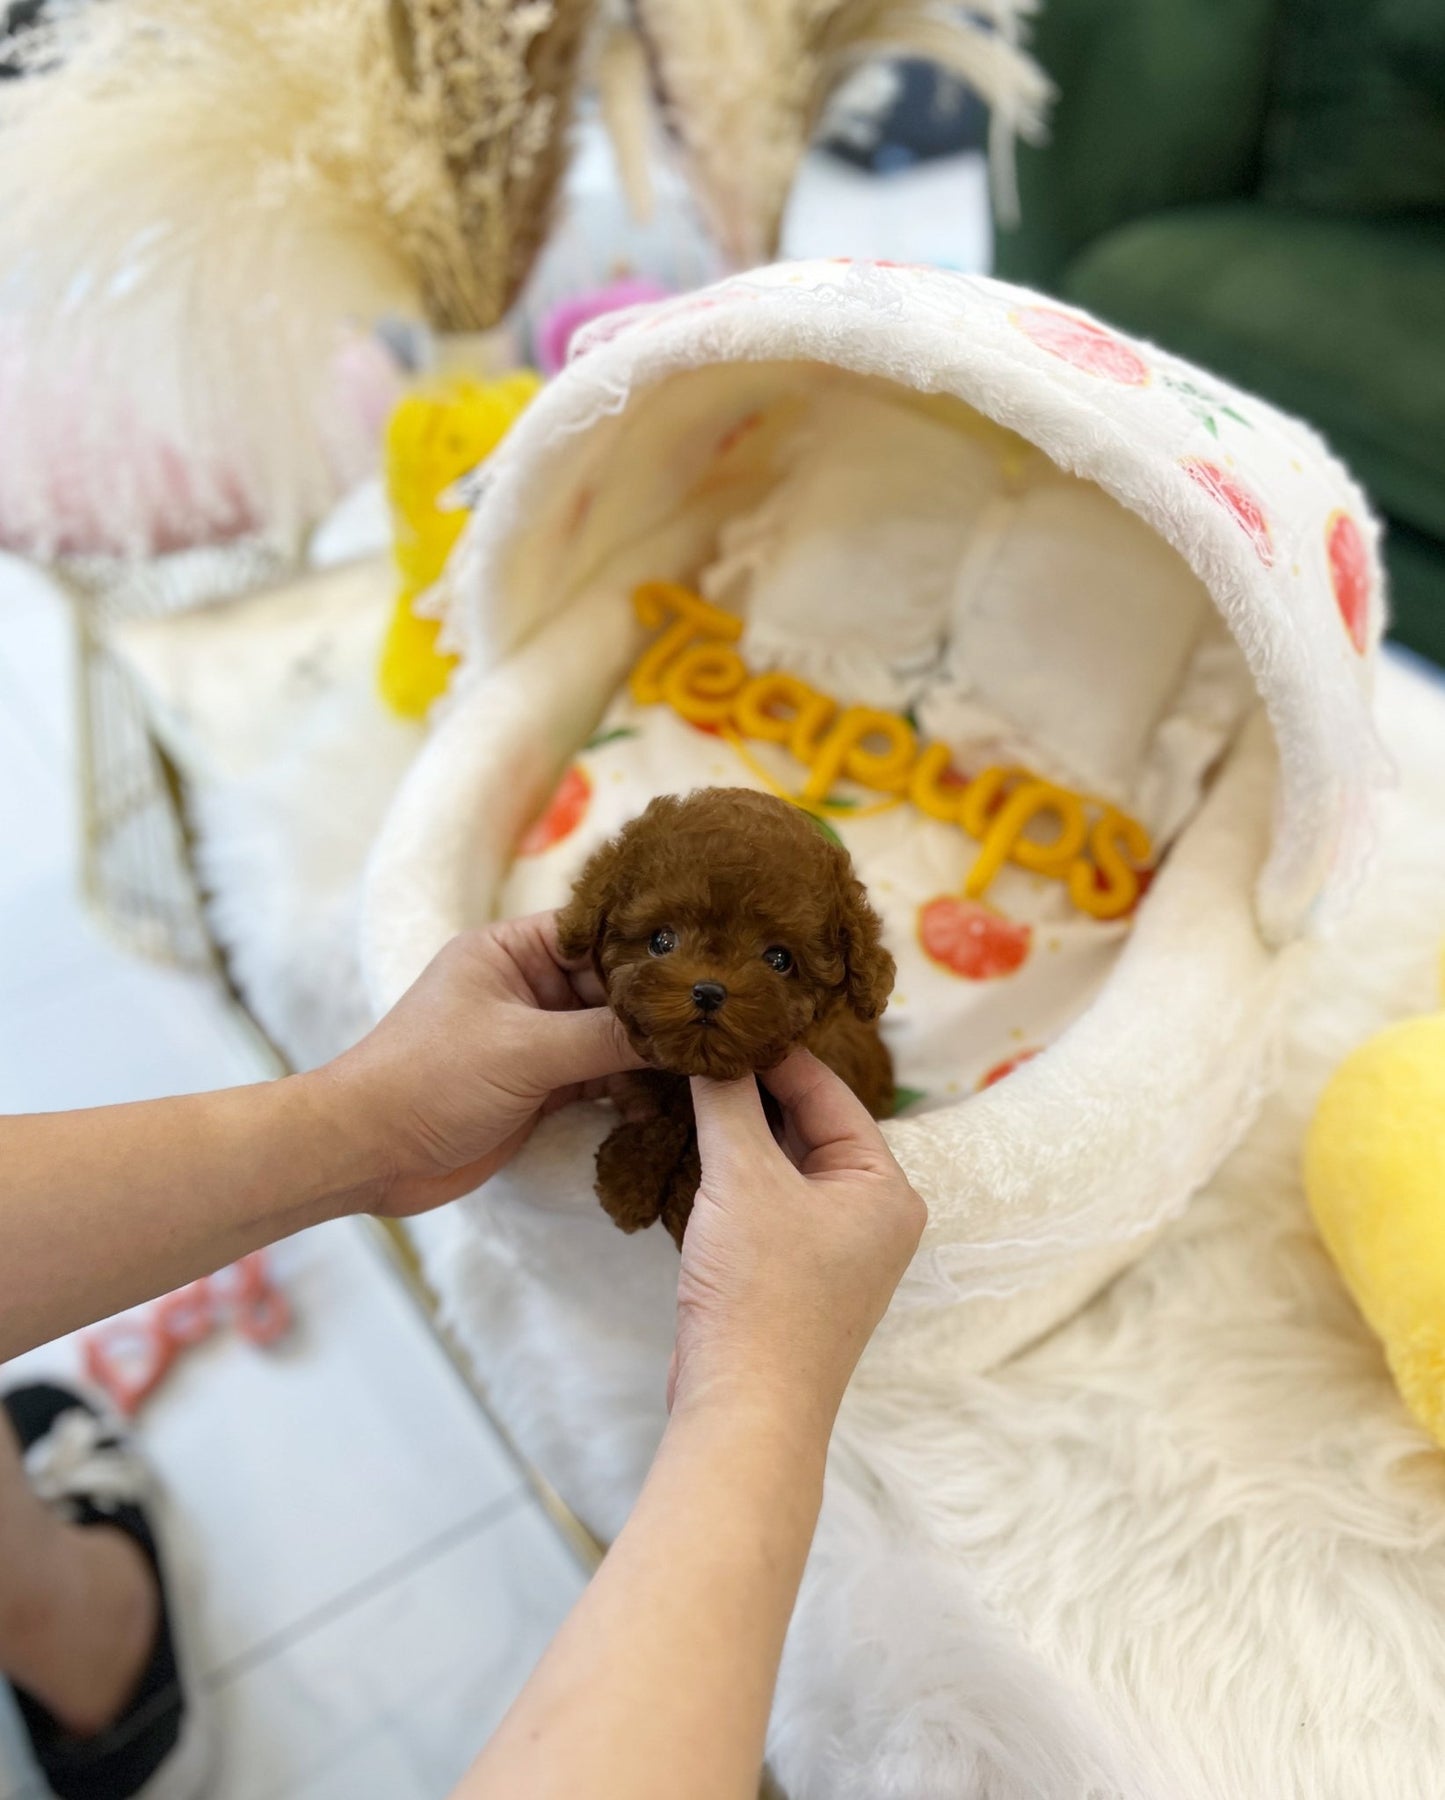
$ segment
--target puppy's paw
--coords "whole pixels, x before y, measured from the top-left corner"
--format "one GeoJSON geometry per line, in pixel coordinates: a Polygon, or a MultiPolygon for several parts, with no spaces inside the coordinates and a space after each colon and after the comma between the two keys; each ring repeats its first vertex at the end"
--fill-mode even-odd
{"type": "Polygon", "coordinates": [[[685,1122],[665,1117],[618,1125],[597,1150],[595,1190],[605,1211],[622,1230],[632,1232],[648,1227],[661,1215],[675,1171],[687,1148],[691,1130],[685,1122]]]}
{"type": "Polygon", "coordinates": [[[678,1078],[648,1070],[624,1073],[608,1078],[605,1091],[606,1097],[616,1108],[624,1124],[639,1125],[655,1122],[677,1110],[675,1097],[670,1090],[678,1085],[678,1078]]]}

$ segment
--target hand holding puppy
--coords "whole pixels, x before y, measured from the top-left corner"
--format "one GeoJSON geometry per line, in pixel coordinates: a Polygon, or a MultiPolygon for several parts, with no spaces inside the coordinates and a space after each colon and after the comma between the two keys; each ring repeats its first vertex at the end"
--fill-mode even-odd
{"type": "Polygon", "coordinates": [[[342,1122],[379,1172],[368,1210],[405,1217],[469,1192],[502,1167],[526,1140],[540,1117],[571,1100],[587,1096],[604,1079],[642,1066],[618,1018],[605,1004],[596,974],[559,950],[555,917],[547,913],[462,933],[447,944],[390,1013],[359,1043],[309,1079],[326,1084],[341,1102],[342,1122]]]}
{"type": "MultiPolygon", "coordinates": [[[[783,1110],[783,1146],[774,1141],[756,1079],[691,1081],[702,1180],[683,1247],[673,1385],[679,1413],[712,1411],[711,1402],[823,1443],[854,1366],[917,1245],[926,1214],[861,1100],[838,1074],[801,1048],[760,1078],[783,1110]]],[[[556,919],[545,915],[499,924],[452,939],[378,1028],[335,1062],[303,1079],[330,1094],[325,1116],[381,1174],[366,1195],[367,1208],[402,1216],[471,1190],[510,1159],[545,1113],[642,1064],[594,971],[559,947],[556,919]]]]}
{"type": "Polygon", "coordinates": [[[899,1167],[867,1109],[842,1080],[804,1049],[760,1078],[783,1110],[783,1146],[774,1141],[755,1080],[692,1080],[703,1172],[682,1254],[676,1343],[669,1398],[678,1413],[719,1403],[732,1410],[760,1409],[789,1428],[827,1436],[850,1376],[919,1243],[927,1210],[899,1167]]]}

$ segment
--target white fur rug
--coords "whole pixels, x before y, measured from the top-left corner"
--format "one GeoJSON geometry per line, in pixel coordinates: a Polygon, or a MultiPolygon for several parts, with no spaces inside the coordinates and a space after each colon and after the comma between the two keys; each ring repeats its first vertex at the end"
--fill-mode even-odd
{"type": "MultiPolygon", "coordinates": [[[[1445,1460],[1410,1423],[1311,1226],[1298,1180],[1300,1134],[1324,1078],[1349,1047],[1384,1021],[1434,1005],[1434,969],[1445,922],[1445,690],[1393,660],[1382,668],[1380,710],[1404,783],[1388,807],[1380,871],[1344,929],[1319,952],[1288,1042],[1282,1085],[1239,1150],[1147,1256],[1064,1328],[988,1376],[961,1377],[942,1366],[865,1368],[848,1401],[831,1460],[827,1501],[779,1685],[770,1756],[792,1800],[1085,1800],[1117,1794],[1163,1800],[1430,1800],[1445,1788],[1445,1460]]],[[[584,1197],[562,1213],[521,1206],[494,1187],[419,1225],[429,1271],[507,1423],[568,1500],[606,1536],[624,1517],[660,1429],[676,1254],[659,1238],[624,1239],[584,1197]]],[[[597,1116],[581,1110],[570,1118],[580,1160],[601,1131],[597,1116]]]]}

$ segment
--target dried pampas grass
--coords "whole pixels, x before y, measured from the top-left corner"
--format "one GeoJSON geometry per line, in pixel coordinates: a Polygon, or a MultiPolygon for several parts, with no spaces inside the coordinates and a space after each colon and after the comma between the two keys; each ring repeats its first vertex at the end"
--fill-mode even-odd
{"type": "MultiPolygon", "coordinates": [[[[652,68],[653,90],[695,193],[723,250],[739,265],[754,264],[775,255],[783,212],[803,153],[832,90],[864,61],[909,55],[935,62],[975,88],[992,108],[994,178],[1004,212],[1012,203],[1012,144],[1014,137],[1039,138],[1051,84],[1021,47],[1022,22],[1036,0],[972,0],[966,9],[940,0],[631,0],[632,23],[652,68]]],[[[637,101],[619,89],[607,112],[625,118],[629,139],[638,138],[637,101]]]]}
{"type": "Polygon", "coordinates": [[[253,526],[293,539],[375,455],[377,413],[386,385],[364,331],[385,315],[424,317],[439,328],[483,330],[498,321],[523,280],[550,221],[590,0],[103,0],[35,34],[26,52],[35,73],[0,90],[0,536],[43,554],[79,536],[91,546],[137,550],[253,526]]]}
{"type": "Polygon", "coordinates": [[[398,228],[421,275],[433,322],[448,329],[483,330],[497,322],[516,296],[547,234],[566,159],[566,130],[593,8],[591,0],[389,0],[388,18],[405,91],[389,83],[378,104],[394,103],[397,144],[426,145],[431,166],[395,209],[398,228]]]}

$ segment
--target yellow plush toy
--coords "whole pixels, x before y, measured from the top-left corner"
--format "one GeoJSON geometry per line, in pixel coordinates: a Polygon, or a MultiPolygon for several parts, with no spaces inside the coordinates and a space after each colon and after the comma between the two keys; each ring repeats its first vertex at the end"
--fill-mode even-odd
{"type": "Polygon", "coordinates": [[[1401,1022],[1373,1036],[1347,1058],[1325,1090],[1305,1145],[1305,1181],[1309,1200],[1324,1239],[1362,1313],[1382,1341],[1390,1370],[1411,1413],[1438,1442],[1445,1446],[1445,1016],[1444,1012],[1401,1022]]]}
{"type": "Polygon", "coordinates": [[[464,508],[446,508],[438,503],[452,485],[492,453],[541,385],[541,377],[530,371],[518,371],[495,380],[447,379],[417,390],[399,402],[388,424],[385,449],[387,487],[401,589],[383,650],[379,678],[383,698],[404,717],[422,717],[446,687],[455,658],[437,650],[438,621],[417,615],[413,603],[436,583],[469,515],[464,508]]]}

